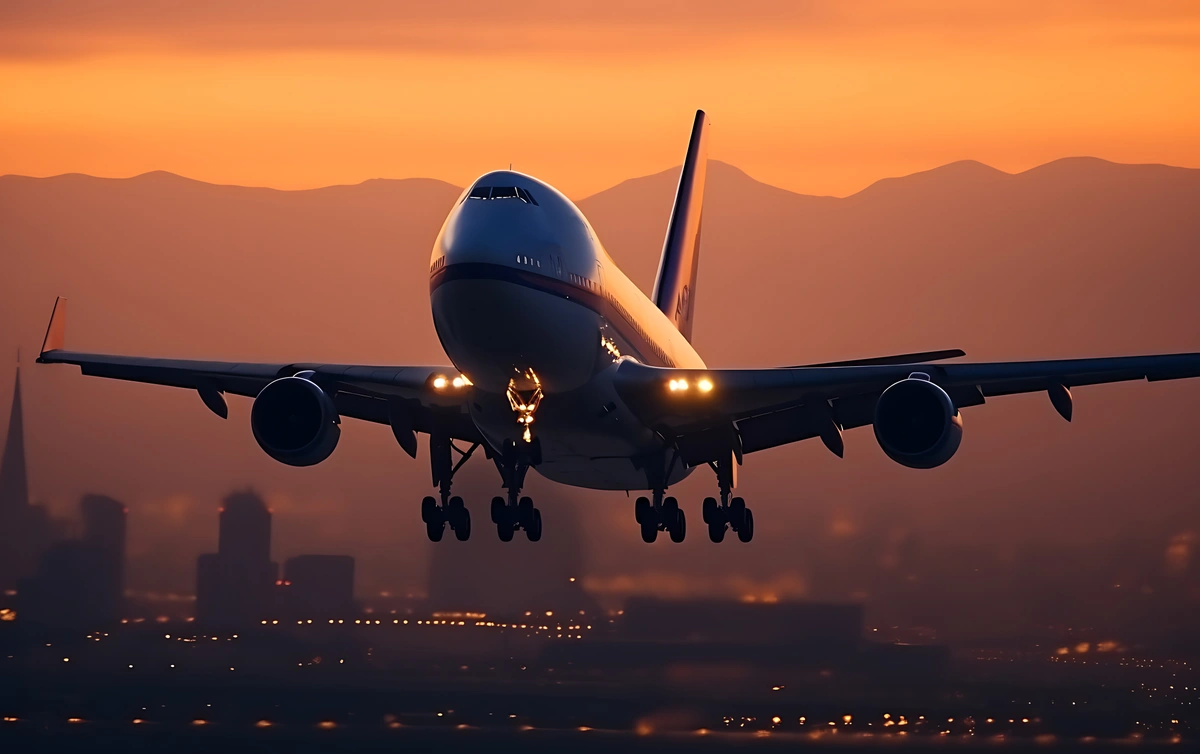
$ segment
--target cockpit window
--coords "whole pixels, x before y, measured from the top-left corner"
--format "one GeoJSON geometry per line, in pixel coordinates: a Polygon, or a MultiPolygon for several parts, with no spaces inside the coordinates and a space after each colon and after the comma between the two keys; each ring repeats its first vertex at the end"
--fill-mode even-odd
{"type": "Polygon", "coordinates": [[[537,202],[529,191],[521,187],[509,186],[490,186],[476,185],[469,193],[467,198],[485,200],[508,199],[519,199],[523,202],[537,206],[537,202]]]}

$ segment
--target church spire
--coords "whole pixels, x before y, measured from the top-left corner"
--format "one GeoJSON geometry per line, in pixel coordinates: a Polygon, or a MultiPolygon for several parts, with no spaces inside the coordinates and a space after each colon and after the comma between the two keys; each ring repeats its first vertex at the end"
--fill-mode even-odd
{"type": "Polygon", "coordinates": [[[24,441],[19,365],[17,370],[7,436],[0,462],[0,514],[12,512],[29,505],[28,485],[24,441]]]}

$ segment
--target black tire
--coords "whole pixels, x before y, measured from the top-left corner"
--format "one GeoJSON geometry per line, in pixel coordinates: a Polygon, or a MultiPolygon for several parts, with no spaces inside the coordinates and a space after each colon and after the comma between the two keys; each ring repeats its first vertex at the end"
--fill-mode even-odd
{"type": "Polygon", "coordinates": [[[650,500],[645,497],[638,497],[635,502],[635,519],[639,525],[643,525],[651,519],[650,511],[652,510],[650,500]]]}
{"type": "Polygon", "coordinates": [[[444,532],[444,522],[439,520],[432,522],[427,522],[427,536],[431,542],[439,542],[442,540],[444,532]]]}
{"type": "Polygon", "coordinates": [[[744,498],[738,497],[734,497],[730,502],[728,513],[729,525],[736,531],[740,530],[746,509],[744,498]]]}
{"type": "Polygon", "coordinates": [[[647,543],[652,543],[656,541],[658,533],[658,527],[653,523],[648,524],[642,524],[640,528],[643,541],[647,543]]]}
{"type": "Polygon", "coordinates": [[[727,528],[726,523],[719,521],[718,522],[709,524],[708,529],[710,540],[715,543],[719,543],[723,541],[727,528]]]}
{"type": "Polygon", "coordinates": [[[664,521],[669,523],[673,521],[674,517],[674,511],[677,511],[679,508],[677,499],[673,497],[666,497],[663,501],[662,508],[664,521]]]}
{"type": "Polygon", "coordinates": [[[497,524],[497,531],[500,541],[505,542],[511,542],[514,536],[514,527],[509,522],[502,522],[497,524]]]}
{"type": "Polygon", "coordinates": [[[720,521],[720,515],[718,511],[718,507],[717,500],[712,497],[706,497],[703,502],[702,507],[702,517],[705,524],[711,525],[715,522],[720,521]]]}
{"type": "Polygon", "coordinates": [[[754,523],[752,511],[748,508],[745,508],[741,525],[737,532],[739,540],[744,543],[748,543],[752,540],[754,531],[754,523]]]}
{"type": "Polygon", "coordinates": [[[467,541],[471,533],[471,519],[469,510],[464,507],[457,509],[453,530],[458,541],[467,541]]]}
{"type": "Polygon", "coordinates": [[[507,516],[507,509],[506,500],[502,497],[497,496],[492,499],[490,508],[491,520],[493,524],[498,524],[506,520],[507,516]]]}
{"type": "Polygon", "coordinates": [[[528,496],[520,498],[517,508],[517,522],[521,528],[527,528],[532,525],[535,510],[533,500],[528,496]]]}
{"type": "Polygon", "coordinates": [[[686,519],[684,510],[675,507],[675,519],[669,529],[670,539],[676,543],[682,543],[686,535],[686,519]]]}
{"type": "Polygon", "coordinates": [[[428,524],[435,521],[440,521],[440,514],[438,514],[436,499],[431,496],[427,496],[423,498],[421,506],[421,518],[424,523],[428,524]]]}
{"type": "Polygon", "coordinates": [[[542,533],[542,517],[539,509],[534,508],[529,523],[525,528],[527,539],[531,542],[537,542],[541,539],[542,533]]]}

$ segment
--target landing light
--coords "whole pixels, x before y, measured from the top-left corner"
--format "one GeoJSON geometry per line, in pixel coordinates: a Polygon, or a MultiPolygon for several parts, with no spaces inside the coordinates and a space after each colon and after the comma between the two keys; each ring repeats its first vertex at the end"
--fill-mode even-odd
{"type": "Polygon", "coordinates": [[[444,389],[447,384],[447,379],[443,376],[437,376],[433,381],[433,386],[437,389],[444,389]]]}
{"type": "Polygon", "coordinates": [[[702,378],[697,384],[698,389],[702,392],[706,393],[711,391],[713,387],[713,383],[706,378],[702,378]]]}
{"type": "Polygon", "coordinates": [[[682,378],[680,379],[674,379],[669,382],[669,389],[672,391],[686,391],[689,386],[687,380],[682,378]]]}

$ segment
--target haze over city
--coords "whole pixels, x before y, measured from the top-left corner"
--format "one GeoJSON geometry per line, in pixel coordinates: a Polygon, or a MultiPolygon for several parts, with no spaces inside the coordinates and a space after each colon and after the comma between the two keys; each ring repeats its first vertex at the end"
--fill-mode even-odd
{"type": "MultiPolygon", "coordinates": [[[[718,490],[708,467],[669,488],[691,523],[685,542],[640,542],[634,499],[646,491],[580,489],[527,475],[546,533],[498,542],[487,503],[504,489],[494,460],[475,453],[453,482],[476,522],[471,541],[428,541],[421,498],[432,494],[430,436],[418,426],[416,459],[403,451],[402,430],[343,414],[337,451],[316,466],[291,467],[269,457],[250,426],[252,400],[227,389],[224,421],[201,390],[86,377],[74,366],[35,364],[57,296],[70,300],[69,351],[238,362],[402,365],[451,363],[430,302],[444,228],[485,173],[550,183],[576,204],[612,260],[646,296],[655,290],[693,118],[708,127],[701,241],[688,338],[709,368],[750,370],[949,349],[989,362],[1200,352],[1200,99],[1200,7],[1177,1],[965,4],[931,2],[557,3],[422,5],[377,2],[100,6],[17,1],[0,8],[0,355],[0,570],[1,697],[0,736],[65,726],[93,746],[84,722],[214,725],[229,739],[288,720],[303,746],[315,730],[426,730],[509,732],[610,730],[657,749],[654,731],[809,734],[812,722],[863,735],[910,722],[929,734],[1044,743],[1106,738],[1195,740],[1194,667],[1200,659],[1200,469],[1194,459],[1200,383],[1193,378],[1072,385],[1068,423],[1046,386],[964,407],[962,448],[935,470],[905,468],[866,425],[845,429],[843,459],[816,437],[744,455],[735,492],[754,505],[754,541],[708,542],[700,501],[718,490]],[[111,679],[111,703],[73,672],[111,679]],[[207,710],[220,687],[239,700],[207,710]]],[[[535,205],[526,188],[511,187],[512,207],[535,205]]]]}

